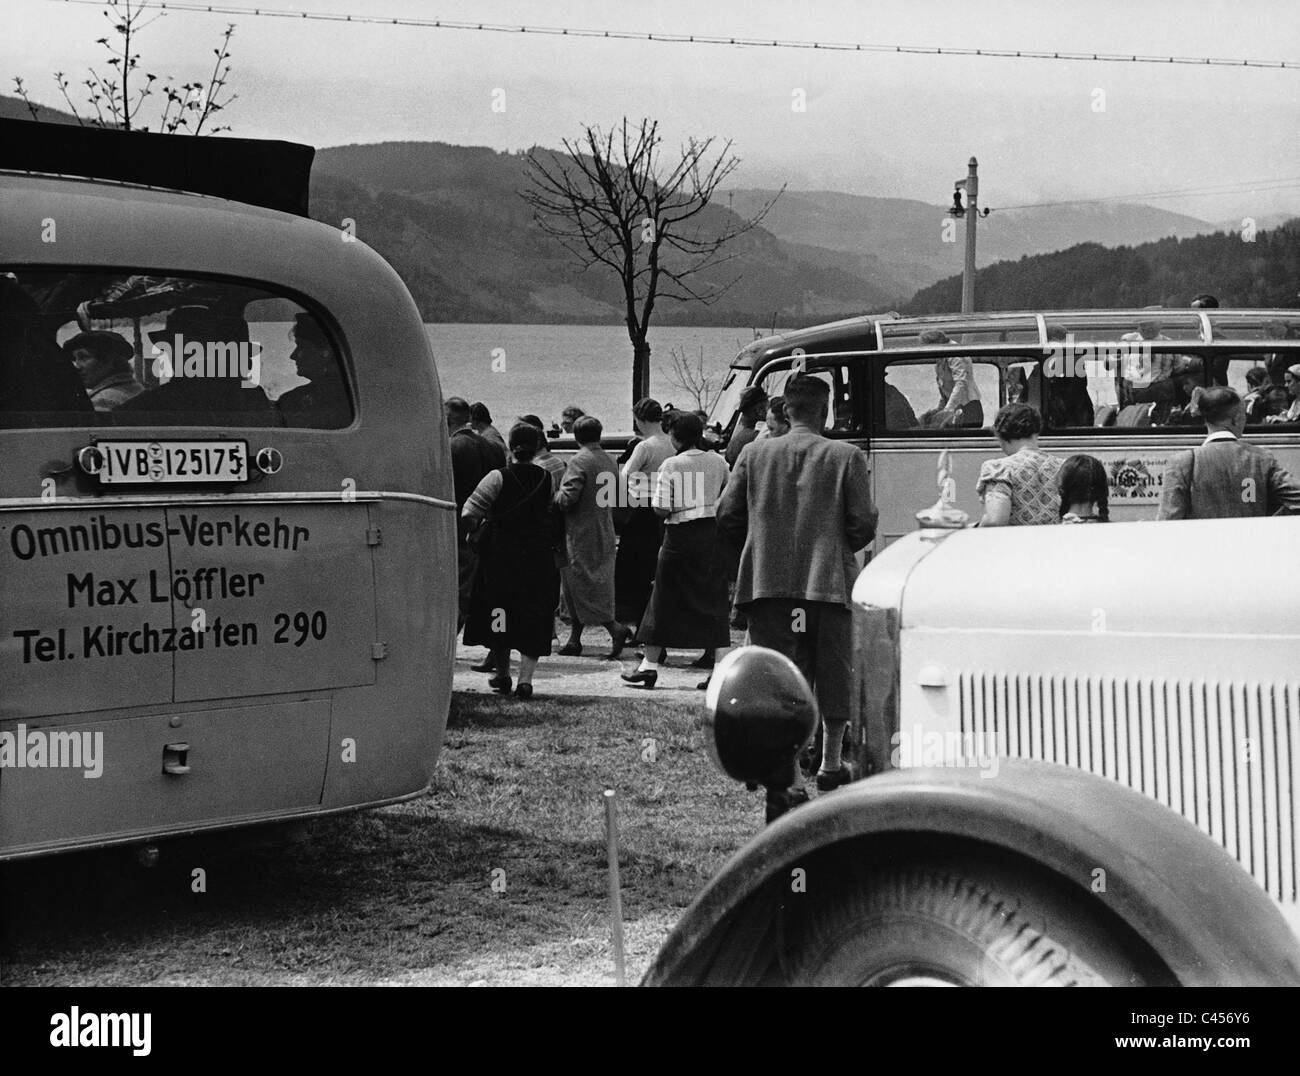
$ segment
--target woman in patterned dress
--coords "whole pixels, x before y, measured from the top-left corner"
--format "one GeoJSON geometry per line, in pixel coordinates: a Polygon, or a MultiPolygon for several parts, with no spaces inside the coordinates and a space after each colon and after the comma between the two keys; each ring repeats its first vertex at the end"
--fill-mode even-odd
{"type": "Polygon", "coordinates": [[[1038,436],[1042,427],[1041,415],[1033,406],[1017,402],[1001,407],[994,420],[993,430],[1001,443],[1004,458],[987,461],[982,465],[976,489],[985,504],[980,527],[1055,524],[1059,521],[1059,493],[1057,480],[1062,461],[1038,449],[1038,436]]]}

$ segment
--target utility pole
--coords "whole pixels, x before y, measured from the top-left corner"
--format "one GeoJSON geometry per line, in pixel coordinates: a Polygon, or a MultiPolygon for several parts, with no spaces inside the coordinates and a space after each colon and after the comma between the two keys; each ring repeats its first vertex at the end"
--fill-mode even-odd
{"type": "Polygon", "coordinates": [[[966,217],[966,240],[961,313],[973,313],[976,264],[976,230],[978,216],[978,189],[977,160],[973,156],[969,159],[967,177],[954,184],[953,205],[948,214],[956,218],[966,217]],[[966,192],[966,204],[963,208],[961,190],[966,192]]]}

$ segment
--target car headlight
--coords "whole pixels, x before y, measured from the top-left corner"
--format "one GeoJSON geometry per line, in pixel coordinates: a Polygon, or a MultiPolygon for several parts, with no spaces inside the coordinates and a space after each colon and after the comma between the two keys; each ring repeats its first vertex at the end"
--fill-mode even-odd
{"type": "Polygon", "coordinates": [[[706,696],[709,753],[721,770],[737,780],[762,784],[776,783],[785,786],[795,758],[817,728],[818,715],[815,697],[794,662],[776,651],[748,645],[726,655],[714,670],[706,696]]]}

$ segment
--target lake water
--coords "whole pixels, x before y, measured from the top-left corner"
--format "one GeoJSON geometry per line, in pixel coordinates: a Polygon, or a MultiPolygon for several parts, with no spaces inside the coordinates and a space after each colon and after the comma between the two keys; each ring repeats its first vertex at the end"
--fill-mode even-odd
{"type": "MultiPolygon", "coordinates": [[[[615,325],[428,324],[427,329],[438,367],[444,396],[456,395],[488,405],[496,427],[505,433],[517,415],[535,413],[549,425],[566,405],[575,404],[601,420],[608,434],[631,433],[631,384],[632,350],[625,327],[615,325]]],[[[741,347],[753,340],[753,328],[668,327],[652,328],[648,337],[651,348],[651,395],[662,403],[696,406],[689,393],[673,383],[671,353],[674,348],[695,364],[702,352],[706,372],[723,373],[741,347]]]]}

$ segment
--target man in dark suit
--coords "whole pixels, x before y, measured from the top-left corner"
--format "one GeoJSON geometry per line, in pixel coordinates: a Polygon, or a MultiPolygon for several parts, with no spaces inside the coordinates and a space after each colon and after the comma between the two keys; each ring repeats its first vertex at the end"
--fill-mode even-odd
{"type": "Polygon", "coordinates": [[[1245,406],[1235,389],[1214,385],[1199,396],[1198,407],[1210,433],[1203,444],[1172,461],[1166,471],[1158,519],[1221,518],[1272,515],[1284,510],[1287,514],[1300,512],[1300,484],[1267,451],[1240,439],[1246,424],[1245,406]]]}
{"type": "MultiPolygon", "coordinates": [[[[754,441],[741,453],[718,506],[717,524],[740,551],[736,603],[748,614],[750,642],[782,652],[796,663],[815,692],[823,722],[823,753],[817,779],[818,790],[829,791],[850,777],[840,760],[843,733],[849,717],[852,670],[850,599],[858,568],[853,555],[873,540],[878,513],[872,502],[866,457],[850,443],[828,439],[823,434],[829,403],[827,384],[814,376],[798,375],[785,385],[785,406],[791,429],[785,436],[754,441]]],[[[795,773],[788,788],[768,787],[768,821],[807,797],[795,773]]]]}
{"type": "MultiPolygon", "coordinates": [[[[469,402],[459,397],[449,397],[443,402],[449,434],[458,525],[458,542],[459,606],[458,629],[464,625],[478,559],[477,552],[468,542],[468,525],[461,515],[466,501],[483,478],[492,471],[505,466],[505,452],[479,435],[473,428],[469,402]]],[[[479,672],[494,669],[487,661],[475,667],[479,672]]]]}

